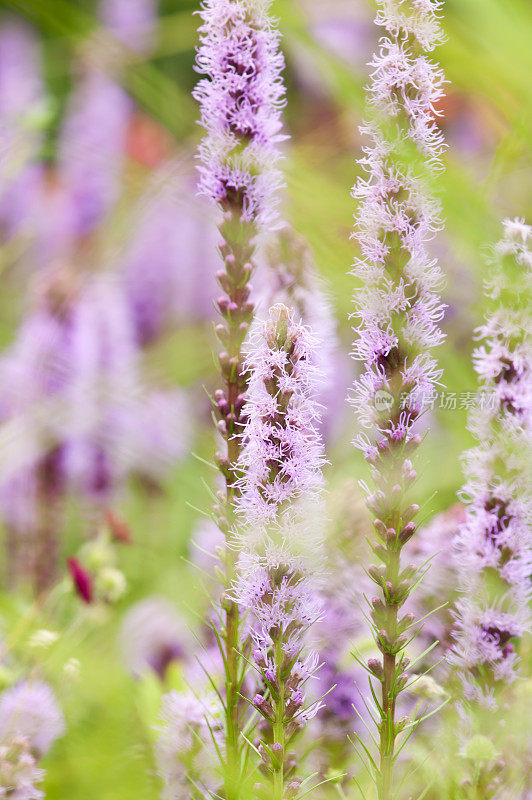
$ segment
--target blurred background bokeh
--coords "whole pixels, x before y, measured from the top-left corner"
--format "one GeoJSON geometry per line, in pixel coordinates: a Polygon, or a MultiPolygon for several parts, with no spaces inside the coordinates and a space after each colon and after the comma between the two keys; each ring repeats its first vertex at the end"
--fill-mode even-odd
{"type": "MultiPolygon", "coordinates": [[[[138,681],[139,648],[126,646],[147,616],[156,616],[179,640],[192,635],[206,603],[200,574],[190,568],[191,538],[209,537],[208,511],[216,475],[209,464],[214,449],[208,392],[216,383],[212,321],[217,234],[215,214],[195,193],[195,149],[201,134],[191,93],[197,79],[194,66],[199,3],[188,0],[161,0],[154,14],[150,0],[2,0],[0,7],[0,269],[0,509],[4,536],[0,631],[4,646],[0,677],[39,660],[61,697],[70,728],[47,761],[46,796],[52,800],[154,800],[160,795],[149,743],[161,692],[156,671],[138,681]],[[95,573],[101,603],[82,606],[74,595],[65,601],[68,557],[95,573]],[[51,646],[26,646],[33,633],[51,626],[50,603],[39,600],[41,590],[54,582],[63,634],[51,646]],[[135,603],[156,594],[172,603],[165,611],[141,608],[136,622],[124,617],[135,603]]],[[[432,433],[419,470],[428,519],[453,505],[462,480],[459,455],[471,442],[465,426],[469,393],[476,389],[471,363],[472,333],[483,317],[482,283],[485,246],[499,238],[502,217],[532,217],[531,175],[532,107],[532,6],[529,0],[446,0],[444,17],[448,40],[437,52],[449,82],[441,120],[449,145],[445,170],[434,189],[443,204],[446,227],[432,245],[448,278],[445,292],[447,341],[439,351],[449,403],[436,402],[427,419],[432,433]]],[[[348,318],[354,279],[348,274],[355,252],[350,236],[354,204],[349,192],[356,179],[368,61],[377,43],[373,3],[365,0],[276,0],[274,8],[283,36],[288,94],[283,166],[286,176],[282,215],[307,242],[335,313],[338,337],[326,435],[334,513],[344,513],[366,471],[351,442],[356,425],[343,401],[354,367],[347,357],[352,335],[348,318]]],[[[165,675],[169,684],[184,680],[179,670],[165,675]]]]}

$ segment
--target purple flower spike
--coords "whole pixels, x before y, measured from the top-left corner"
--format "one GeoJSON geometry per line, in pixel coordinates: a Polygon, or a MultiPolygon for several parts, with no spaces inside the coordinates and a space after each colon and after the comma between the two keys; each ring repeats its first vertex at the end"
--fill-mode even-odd
{"type": "Polygon", "coordinates": [[[239,512],[248,524],[267,524],[278,520],[281,513],[299,499],[320,491],[322,484],[321,469],[324,463],[321,441],[316,426],[320,423],[321,410],[315,399],[320,382],[320,375],[314,362],[318,343],[308,328],[295,322],[294,313],[281,303],[271,308],[267,322],[258,323],[250,338],[246,367],[250,375],[247,401],[244,410],[247,420],[242,435],[244,446],[241,458],[243,476],[240,481],[241,495],[238,502],[239,512]]]}
{"type": "Polygon", "coordinates": [[[532,517],[532,498],[528,476],[532,436],[532,341],[529,306],[532,290],[532,227],[517,219],[504,221],[504,237],[493,249],[486,291],[496,307],[477,332],[479,344],[473,355],[475,369],[479,377],[479,390],[470,414],[470,428],[479,443],[463,457],[466,479],[462,492],[468,512],[455,541],[455,552],[462,596],[456,607],[455,644],[449,660],[460,670],[465,699],[496,708],[496,689],[515,680],[518,660],[516,648],[523,633],[530,630],[529,600],[531,595],[532,551],[530,524],[532,517]],[[498,590],[494,591],[494,575],[498,580],[498,590]]]}
{"type": "Polygon", "coordinates": [[[0,28],[0,122],[2,150],[2,173],[0,185],[0,196],[2,196],[10,179],[16,177],[20,168],[24,167],[30,158],[36,155],[41,139],[37,124],[39,111],[43,110],[43,87],[40,73],[39,52],[36,38],[30,27],[17,20],[4,21],[0,28]]]}
{"type": "Polygon", "coordinates": [[[241,654],[244,649],[239,607],[228,595],[235,576],[239,550],[235,528],[235,504],[240,490],[237,480],[240,474],[239,457],[243,442],[240,438],[244,421],[243,410],[246,400],[247,378],[242,355],[243,345],[253,320],[255,305],[251,295],[250,281],[255,267],[254,260],[258,232],[274,221],[277,202],[276,190],[281,183],[278,146],[281,140],[281,111],[284,95],[281,74],[284,62],[279,50],[279,37],[268,14],[271,0],[204,0],[200,12],[203,22],[199,30],[201,40],[196,63],[198,72],[204,76],[198,83],[194,95],[200,104],[202,125],[206,132],[199,151],[201,164],[199,190],[214,202],[221,213],[219,252],[224,265],[215,275],[221,291],[214,303],[220,318],[214,330],[221,347],[218,358],[222,381],[212,397],[213,415],[223,445],[214,457],[225,484],[225,492],[218,494],[213,514],[226,542],[222,568],[217,571],[223,588],[221,616],[224,621],[219,641],[225,674],[227,721],[225,736],[224,794],[231,797],[242,779],[242,747],[246,746],[241,733],[246,726],[240,695],[246,667],[241,654]]]}
{"type": "Polygon", "coordinates": [[[279,35],[268,16],[269,0],[206,0],[202,7],[201,45],[197,57],[197,71],[205,76],[195,89],[195,98],[201,103],[201,122],[207,133],[201,147],[200,187],[202,192],[227,209],[239,206],[244,220],[271,223],[275,216],[276,196],[282,177],[276,165],[279,159],[278,145],[284,138],[281,133],[281,109],[284,103],[284,89],[281,76],[285,61],[279,50],[279,35]]]}
{"type": "Polygon", "coordinates": [[[303,237],[297,234],[287,223],[269,237],[264,246],[259,250],[257,276],[254,282],[258,287],[257,302],[259,316],[267,314],[270,307],[278,303],[282,303],[294,309],[297,318],[310,328],[320,345],[314,349],[315,366],[323,377],[318,396],[320,403],[327,411],[320,422],[320,432],[326,441],[338,432],[345,410],[344,400],[350,380],[349,358],[340,351],[336,320],[327,296],[326,286],[317,271],[311,250],[303,237]]]}
{"type": "Polygon", "coordinates": [[[271,308],[266,322],[258,322],[251,336],[246,366],[250,373],[248,397],[244,410],[247,418],[242,435],[244,444],[239,465],[243,474],[239,484],[241,492],[237,505],[242,528],[240,556],[233,594],[239,605],[247,611],[254,657],[271,700],[266,701],[262,692],[253,699],[278,746],[268,768],[274,785],[285,787],[285,780],[295,766],[286,750],[296,731],[304,727],[320,708],[320,702],[309,702],[307,698],[308,683],[318,667],[318,656],[309,646],[307,631],[321,616],[321,605],[318,594],[319,576],[323,560],[321,467],[324,462],[321,443],[315,425],[319,419],[319,409],[315,399],[318,375],[315,360],[316,341],[307,327],[295,321],[293,312],[281,303],[271,308]]]}
{"type": "Polygon", "coordinates": [[[412,621],[400,611],[414,587],[413,572],[401,564],[401,549],[416,529],[409,526],[419,509],[406,495],[416,478],[410,459],[421,440],[414,428],[442,375],[431,350],[445,339],[439,325],[445,311],[438,294],[443,277],[436,260],[429,253],[428,244],[441,226],[438,203],[427,193],[427,179],[441,170],[445,144],[437,120],[436,105],[442,99],[444,78],[439,66],[425,55],[444,39],[437,14],[442,6],[439,0],[378,0],[376,23],[385,29],[371,64],[372,70],[368,93],[368,119],[359,130],[369,141],[359,162],[364,172],[351,193],[358,203],[354,235],[360,251],[352,271],[362,284],[355,292],[356,337],[352,356],[364,365],[350,398],[360,425],[367,430],[355,440],[371,467],[376,490],[367,488],[367,504],[374,517],[376,536],[372,549],[379,563],[368,567],[368,574],[380,593],[372,603],[371,619],[376,644],[381,652],[382,698],[378,716],[379,744],[377,785],[379,800],[390,800],[394,792],[395,747],[400,728],[395,719],[397,698],[407,682],[403,676],[408,660],[403,652],[409,637],[406,632],[412,621]]]}

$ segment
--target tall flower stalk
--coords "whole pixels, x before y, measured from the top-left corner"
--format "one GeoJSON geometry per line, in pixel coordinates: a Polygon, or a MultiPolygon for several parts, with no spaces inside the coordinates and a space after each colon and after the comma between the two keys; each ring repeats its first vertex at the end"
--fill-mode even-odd
{"type": "Polygon", "coordinates": [[[297,760],[291,748],[297,735],[321,706],[307,698],[308,683],[317,668],[317,654],[308,647],[308,629],[321,615],[317,589],[323,554],[321,505],[323,453],[317,427],[320,415],[316,397],[318,371],[314,365],[317,342],[308,329],[294,321],[294,313],[280,303],[271,309],[267,320],[254,331],[246,364],[251,374],[246,411],[247,419],[243,434],[244,445],[240,461],[242,472],[238,510],[243,522],[243,544],[234,591],[239,604],[246,610],[252,644],[252,658],[258,677],[258,690],[251,702],[262,717],[258,727],[258,750],[262,759],[261,770],[269,779],[267,785],[256,787],[259,797],[272,797],[276,800],[297,796],[301,780],[296,776],[297,760]]]}
{"type": "Polygon", "coordinates": [[[327,288],[316,268],[312,252],[307,242],[287,222],[269,237],[260,254],[257,278],[259,314],[277,303],[283,303],[294,310],[298,318],[311,329],[320,344],[315,353],[316,365],[324,379],[320,388],[319,401],[328,409],[323,418],[321,432],[326,442],[337,432],[344,405],[345,390],[348,384],[346,364],[340,354],[336,320],[327,295],[327,288]]]}
{"type": "MultiPolygon", "coordinates": [[[[532,439],[532,339],[530,323],[530,303],[532,292],[532,228],[519,220],[505,220],[503,238],[493,249],[486,291],[492,303],[491,313],[477,332],[479,344],[472,356],[480,387],[470,413],[469,426],[477,441],[476,446],[464,455],[466,482],[461,493],[467,505],[467,514],[456,538],[455,553],[461,592],[455,611],[455,643],[449,659],[456,667],[462,684],[464,704],[462,709],[470,734],[475,734],[473,707],[488,709],[494,721],[501,691],[517,678],[519,642],[523,634],[530,631],[529,601],[531,596],[532,546],[530,531],[532,520],[532,496],[528,480],[532,439]]],[[[491,776],[492,795],[496,788],[496,778],[491,776]]]]}
{"type": "Polygon", "coordinates": [[[355,261],[353,273],[363,285],[355,291],[355,316],[359,321],[353,357],[363,363],[363,371],[355,384],[352,400],[360,424],[368,430],[355,441],[371,466],[375,491],[368,490],[367,504],[373,514],[376,537],[371,547],[378,559],[367,571],[380,592],[370,601],[372,623],[380,657],[368,660],[370,679],[380,682],[381,698],[377,705],[378,751],[375,779],[380,800],[390,800],[394,793],[394,769],[397,738],[407,724],[407,719],[397,720],[397,697],[408,682],[405,648],[412,635],[413,617],[400,612],[415,583],[415,570],[401,561],[402,548],[415,532],[418,506],[410,501],[409,491],[416,479],[411,458],[421,441],[415,425],[442,374],[430,352],[444,337],[438,326],[444,311],[437,293],[443,276],[426,247],[440,226],[438,203],[429,196],[426,185],[431,173],[440,168],[444,141],[437,124],[435,105],[442,96],[443,74],[437,65],[425,55],[444,39],[438,20],[439,0],[378,0],[376,23],[385,29],[372,63],[373,70],[368,91],[369,121],[361,125],[361,133],[370,139],[359,162],[365,174],[360,177],[352,193],[359,202],[354,235],[362,253],[355,261]]]}
{"type": "MultiPolygon", "coordinates": [[[[219,227],[222,240],[220,251],[224,266],[216,276],[223,293],[215,303],[221,318],[215,329],[222,348],[218,359],[224,386],[215,392],[213,400],[218,430],[225,443],[224,451],[217,453],[216,460],[225,482],[225,490],[215,510],[218,524],[226,538],[225,585],[229,587],[234,577],[236,559],[234,501],[239,492],[237,481],[246,386],[242,357],[242,345],[253,316],[254,305],[250,298],[255,238],[260,229],[270,224],[275,217],[276,190],[282,181],[277,167],[284,89],[281,78],[284,61],[279,49],[279,37],[268,14],[270,2],[262,0],[205,0],[202,6],[201,44],[197,55],[197,70],[204,75],[194,93],[201,106],[201,123],[207,133],[200,147],[200,191],[216,202],[223,215],[219,227]]],[[[224,622],[220,638],[225,671],[226,746],[225,794],[228,800],[239,796],[242,737],[240,692],[245,664],[240,654],[238,605],[226,595],[223,599],[224,622]]]]}

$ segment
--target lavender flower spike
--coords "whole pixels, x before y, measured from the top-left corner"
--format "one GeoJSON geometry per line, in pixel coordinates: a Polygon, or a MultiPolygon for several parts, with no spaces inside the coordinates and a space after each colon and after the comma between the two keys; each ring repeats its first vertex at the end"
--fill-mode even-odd
{"type": "Polygon", "coordinates": [[[194,95],[201,105],[201,122],[207,133],[199,151],[202,162],[200,187],[202,192],[224,207],[241,206],[243,220],[270,223],[274,215],[277,191],[281,184],[281,175],[276,165],[279,159],[278,144],[282,141],[280,112],[283,105],[284,87],[281,78],[284,60],[278,48],[280,37],[267,13],[272,0],[205,0],[202,7],[203,24],[200,30],[202,42],[197,59],[197,71],[207,76],[199,82],[194,95]]]}
{"type": "Polygon", "coordinates": [[[279,303],[271,309],[268,321],[259,324],[251,338],[247,366],[251,371],[248,400],[244,410],[248,418],[242,434],[245,443],[239,463],[243,471],[238,508],[242,521],[244,547],[240,557],[234,593],[241,607],[247,610],[253,649],[252,654],[261,684],[253,702],[261,716],[259,751],[263,761],[261,771],[270,778],[274,800],[296,795],[301,781],[294,775],[297,765],[294,754],[289,751],[297,734],[320,708],[320,702],[307,702],[306,693],[318,663],[317,654],[308,648],[307,631],[321,615],[317,581],[323,558],[321,503],[323,454],[315,425],[319,420],[319,409],[316,403],[316,372],[313,349],[317,344],[307,328],[295,322],[293,312],[279,303]]]}
{"type": "Polygon", "coordinates": [[[515,679],[518,660],[516,648],[523,633],[530,630],[529,600],[531,595],[532,549],[530,530],[532,519],[532,496],[527,478],[527,464],[532,443],[532,341],[529,306],[532,294],[532,228],[519,220],[505,220],[503,239],[494,247],[486,290],[495,307],[486,321],[477,331],[479,344],[473,355],[475,369],[479,377],[479,390],[470,415],[470,428],[479,443],[464,456],[466,482],[462,492],[467,505],[467,517],[457,536],[455,549],[462,594],[456,608],[455,644],[450,659],[459,670],[466,702],[478,703],[491,709],[497,708],[496,690],[515,679]]]}
{"type": "MultiPolygon", "coordinates": [[[[277,164],[279,159],[278,146],[281,140],[281,111],[284,93],[281,77],[283,58],[278,48],[279,37],[268,14],[270,0],[205,0],[202,5],[201,43],[197,57],[197,69],[203,76],[194,93],[201,106],[201,123],[207,132],[200,148],[200,191],[216,203],[223,216],[219,228],[222,239],[219,249],[225,267],[215,275],[223,293],[214,303],[221,318],[215,329],[221,348],[219,363],[224,386],[213,395],[213,409],[224,444],[216,459],[225,483],[225,492],[219,492],[215,513],[216,521],[226,540],[224,588],[228,590],[233,581],[238,553],[235,547],[235,502],[240,490],[237,482],[243,407],[245,403],[247,380],[242,359],[242,346],[254,314],[254,304],[250,299],[256,234],[262,228],[275,222],[276,191],[281,182],[277,164]]],[[[222,636],[220,642],[225,670],[226,706],[224,789],[227,800],[238,800],[242,778],[241,748],[246,746],[242,736],[242,707],[240,693],[247,663],[242,658],[241,623],[237,604],[224,595],[222,636]]]]}
{"type": "Polygon", "coordinates": [[[347,387],[350,382],[347,356],[340,350],[335,317],[327,295],[327,287],[316,269],[312,252],[306,241],[289,224],[285,223],[269,236],[258,257],[258,293],[257,300],[260,311],[268,312],[269,308],[277,303],[282,303],[292,308],[319,341],[319,346],[314,350],[316,366],[324,378],[318,400],[329,410],[322,420],[320,430],[325,441],[330,440],[339,431],[342,414],[345,410],[344,400],[347,387]]]}
{"type": "Polygon", "coordinates": [[[359,163],[367,175],[360,177],[352,193],[359,202],[354,235],[362,253],[356,260],[353,273],[363,284],[355,293],[355,315],[359,322],[353,356],[364,364],[362,374],[355,384],[352,402],[360,423],[368,432],[355,441],[372,467],[377,490],[366,499],[375,519],[377,539],[372,548],[380,563],[368,569],[380,593],[371,602],[375,638],[383,661],[370,660],[369,669],[382,687],[382,702],[379,709],[379,767],[376,779],[380,800],[390,800],[393,793],[393,771],[396,739],[402,728],[395,722],[396,698],[406,683],[404,672],[408,661],[403,652],[411,619],[398,613],[413,587],[414,570],[401,566],[400,555],[402,547],[415,531],[414,517],[418,509],[407,497],[407,491],[417,478],[409,458],[420,441],[414,426],[442,373],[430,352],[444,337],[438,326],[444,310],[437,293],[442,279],[441,271],[426,249],[440,225],[438,204],[429,195],[425,185],[429,177],[440,169],[444,142],[436,121],[435,105],[442,95],[443,73],[423,52],[432,50],[443,38],[438,19],[440,0],[378,0],[377,24],[386,29],[373,60],[368,105],[371,119],[360,127],[370,140],[359,163]]]}
{"type": "Polygon", "coordinates": [[[240,461],[243,474],[239,482],[241,492],[238,502],[239,513],[248,525],[267,525],[273,522],[280,522],[283,514],[291,514],[294,503],[320,490],[322,486],[321,469],[324,463],[321,441],[317,429],[321,416],[315,397],[319,384],[319,373],[315,365],[315,353],[319,344],[308,328],[296,323],[292,312],[284,305],[278,304],[270,309],[268,321],[257,325],[250,338],[245,366],[250,375],[247,400],[244,411],[248,419],[241,436],[244,443],[240,461]]]}

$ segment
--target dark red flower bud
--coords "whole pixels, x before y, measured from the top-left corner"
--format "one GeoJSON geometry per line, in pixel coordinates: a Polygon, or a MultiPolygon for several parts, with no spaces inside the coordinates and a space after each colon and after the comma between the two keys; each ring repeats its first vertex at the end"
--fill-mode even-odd
{"type": "Polygon", "coordinates": [[[85,571],[77,559],[72,557],[67,560],[68,569],[72,578],[75,590],[78,595],[85,603],[89,604],[92,602],[93,596],[92,578],[86,570],[85,571]]]}

